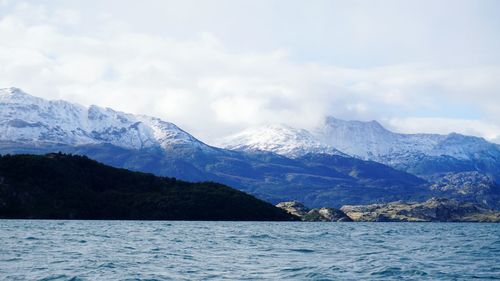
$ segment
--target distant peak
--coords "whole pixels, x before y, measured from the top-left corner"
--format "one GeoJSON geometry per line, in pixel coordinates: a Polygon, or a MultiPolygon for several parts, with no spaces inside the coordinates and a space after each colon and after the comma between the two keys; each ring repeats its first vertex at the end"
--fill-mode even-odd
{"type": "Polygon", "coordinates": [[[289,125],[282,123],[271,123],[273,124],[268,124],[262,128],[264,128],[274,130],[282,130],[291,131],[295,131],[300,130],[289,125]]]}
{"type": "Polygon", "coordinates": [[[274,138],[278,137],[283,138],[288,138],[292,137],[299,138],[297,137],[306,138],[313,138],[307,130],[293,127],[286,124],[280,123],[271,123],[260,127],[255,127],[247,129],[233,136],[246,136],[251,135],[263,137],[268,138],[274,138]]]}
{"type": "Polygon", "coordinates": [[[328,124],[348,124],[360,126],[365,126],[376,127],[381,128],[385,130],[385,129],[378,121],[374,120],[369,121],[349,120],[345,120],[336,118],[332,116],[327,116],[325,119],[325,123],[328,124]]]}
{"type": "Polygon", "coordinates": [[[373,124],[371,125],[381,126],[382,128],[382,126],[379,122],[375,120],[372,120],[366,123],[368,123],[373,124]]]}
{"type": "Polygon", "coordinates": [[[347,121],[336,118],[332,116],[328,116],[326,117],[325,118],[325,123],[329,123],[342,122],[347,122],[347,121]]]}
{"type": "Polygon", "coordinates": [[[0,96],[2,97],[6,97],[10,99],[18,99],[35,98],[18,88],[14,87],[10,87],[8,88],[1,88],[0,91],[0,96]]]}
{"type": "Polygon", "coordinates": [[[15,87],[9,87],[7,88],[0,88],[0,92],[4,94],[8,94],[12,95],[19,94],[24,95],[28,95],[20,89],[15,87]]]}
{"type": "Polygon", "coordinates": [[[456,132],[452,132],[448,134],[448,137],[464,137],[464,135],[456,132]]]}

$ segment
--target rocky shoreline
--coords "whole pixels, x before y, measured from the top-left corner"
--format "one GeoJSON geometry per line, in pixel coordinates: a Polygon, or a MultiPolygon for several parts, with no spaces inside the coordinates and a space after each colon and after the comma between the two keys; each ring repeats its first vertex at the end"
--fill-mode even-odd
{"type": "Polygon", "coordinates": [[[353,220],[342,211],[337,209],[331,208],[321,208],[309,209],[303,204],[297,201],[290,201],[288,202],[282,202],[276,205],[276,207],[280,208],[295,216],[299,217],[303,221],[311,221],[334,222],[349,222],[353,220]]]}
{"type": "Polygon", "coordinates": [[[344,222],[348,222],[352,221],[357,222],[500,222],[500,211],[492,210],[478,204],[467,202],[463,202],[452,199],[440,198],[432,198],[424,202],[407,202],[399,201],[380,204],[360,205],[344,205],[340,209],[326,208],[309,209],[301,203],[296,201],[282,202],[276,205],[278,207],[299,218],[303,221],[344,222]]]}

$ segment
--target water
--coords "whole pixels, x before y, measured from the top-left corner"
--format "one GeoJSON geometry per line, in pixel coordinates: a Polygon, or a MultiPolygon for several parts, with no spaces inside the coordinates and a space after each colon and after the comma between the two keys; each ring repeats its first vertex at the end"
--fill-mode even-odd
{"type": "Polygon", "coordinates": [[[500,279],[500,224],[408,223],[282,223],[250,222],[149,222],[127,221],[54,221],[0,220],[0,280],[248,280],[258,279],[279,280],[463,280],[500,279]]]}

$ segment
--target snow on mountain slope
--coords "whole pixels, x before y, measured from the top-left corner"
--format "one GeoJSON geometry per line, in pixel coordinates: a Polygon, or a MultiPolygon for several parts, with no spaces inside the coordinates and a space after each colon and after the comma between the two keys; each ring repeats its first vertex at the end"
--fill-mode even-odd
{"type": "MultiPolygon", "coordinates": [[[[311,132],[282,125],[272,125],[255,129],[250,129],[225,139],[221,142],[225,148],[236,150],[257,151],[269,151],[289,157],[296,158],[309,153],[316,153],[353,156],[366,160],[372,160],[405,170],[416,168],[421,169],[423,158],[431,165],[436,165],[432,157],[440,158],[442,164],[443,156],[450,157],[459,161],[477,161],[472,163],[458,163],[469,167],[480,165],[479,170],[500,172],[500,146],[479,138],[452,133],[448,135],[426,134],[400,134],[389,131],[376,122],[346,121],[328,117],[322,125],[311,132]]],[[[173,124],[156,118],[119,112],[112,109],[95,106],[86,107],[62,101],[49,101],[29,95],[16,88],[0,89],[0,140],[29,143],[52,143],[72,145],[97,144],[107,143],[126,148],[137,149],[159,147],[164,149],[191,148],[212,151],[216,149],[203,143],[173,124]]]]}
{"type": "Polygon", "coordinates": [[[364,159],[377,161],[389,164],[393,161],[419,155],[432,156],[436,157],[443,156],[449,156],[461,160],[468,160],[475,159],[479,157],[492,157],[500,160],[500,150],[498,145],[490,143],[483,139],[478,137],[466,136],[454,133],[448,135],[428,134],[402,134],[394,133],[384,128],[376,121],[367,122],[355,121],[347,121],[341,120],[331,117],[327,117],[323,125],[316,129],[313,134],[322,144],[332,146],[348,154],[364,159]]]}
{"type": "Polygon", "coordinates": [[[452,133],[447,135],[431,134],[402,134],[391,132],[375,121],[366,122],[358,121],[345,121],[331,117],[327,117],[322,125],[311,132],[301,129],[292,128],[285,125],[274,125],[256,129],[246,130],[221,141],[222,146],[229,149],[250,151],[257,150],[269,151],[289,157],[296,158],[309,153],[348,155],[365,160],[370,160],[386,164],[398,169],[422,175],[444,172],[480,171],[489,174],[498,174],[500,170],[500,146],[489,142],[481,138],[452,133]]]}
{"type": "Polygon", "coordinates": [[[83,106],[62,101],[50,101],[29,95],[16,88],[0,89],[0,140],[36,143],[54,143],[75,145],[109,143],[121,147],[135,149],[159,147],[164,149],[186,147],[210,150],[213,149],[171,123],[152,117],[124,113],[92,105],[88,108],[83,106]]]}
{"type": "Polygon", "coordinates": [[[319,153],[337,155],[347,156],[347,155],[330,146],[320,143],[309,131],[302,129],[297,129],[283,124],[275,125],[277,124],[258,128],[249,129],[235,135],[226,138],[220,141],[222,147],[233,150],[250,151],[267,151],[293,158],[299,157],[309,153],[319,153]]]}

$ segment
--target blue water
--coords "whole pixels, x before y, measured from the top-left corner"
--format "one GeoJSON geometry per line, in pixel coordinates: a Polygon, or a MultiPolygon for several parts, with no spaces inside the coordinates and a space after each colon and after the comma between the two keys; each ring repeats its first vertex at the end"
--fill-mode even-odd
{"type": "Polygon", "coordinates": [[[475,280],[500,279],[500,224],[430,223],[277,223],[255,222],[148,222],[126,221],[54,221],[0,220],[0,280],[260,280],[475,280]]]}

